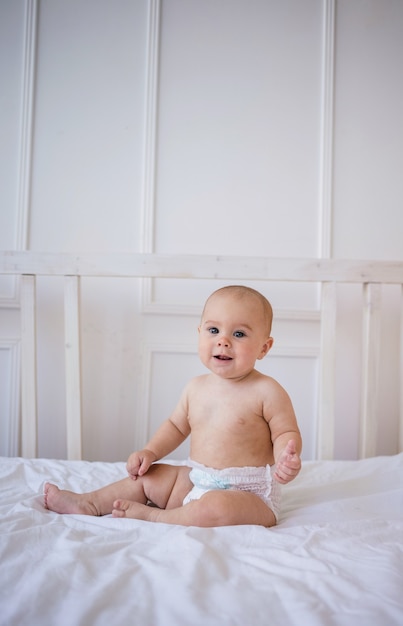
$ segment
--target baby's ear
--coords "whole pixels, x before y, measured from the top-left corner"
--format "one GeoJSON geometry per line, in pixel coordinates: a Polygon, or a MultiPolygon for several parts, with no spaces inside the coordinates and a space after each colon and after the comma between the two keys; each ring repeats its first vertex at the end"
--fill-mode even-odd
{"type": "Polygon", "coordinates": [[[262,349],[260,356],[258,357],[259,361],[261,359],[269,352],[273,345],[274,341],[275,340],[271,337],[268,337],[263,346],[262,349]]]}

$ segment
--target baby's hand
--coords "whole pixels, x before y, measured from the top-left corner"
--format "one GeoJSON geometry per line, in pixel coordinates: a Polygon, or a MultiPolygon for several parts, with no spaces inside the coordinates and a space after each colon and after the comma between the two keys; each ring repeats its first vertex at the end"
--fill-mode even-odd
{"type": "Polygon", "coordinates": [[[290,440],[282,452],[277,462],[274,477],[279,482],[284,485],[294,479],[301,469],[301,461],[296,449],[295,440],[290,440]]]}
{"type": "Polygon", "coordinates": [[[139,477],[143,476],[148,470],[151,465],[157,458],[155,454],[151,451],[147,449],[144,449],[140,451],[133,452],[128,459],[127,463],[126,468],[130,477],[135,480],[139,477]]]}

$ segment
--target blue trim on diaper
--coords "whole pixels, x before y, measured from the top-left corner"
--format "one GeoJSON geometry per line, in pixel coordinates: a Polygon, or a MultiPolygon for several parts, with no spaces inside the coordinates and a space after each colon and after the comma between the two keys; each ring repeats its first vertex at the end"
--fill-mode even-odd
{"type": "Polygon", "coordinates": [[[193,468],[190,473],[189,476],[190,479],[195,486],[204,489],[228,489],[232,486],[230,484],[217,476],[209,473],[197,468],[193,468]]]}

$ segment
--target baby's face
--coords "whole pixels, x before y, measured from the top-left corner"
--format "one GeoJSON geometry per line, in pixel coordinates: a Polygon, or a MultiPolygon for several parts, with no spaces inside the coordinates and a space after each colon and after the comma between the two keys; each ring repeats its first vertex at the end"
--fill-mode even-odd
{"type": "Polygon", "coordinates": [[[262,305],[254,296],[239,297],[229,294],[220,293],[212,296],[207,303],[203,315],[199,329],[199,354],[202,362],[211,371],[223,378],[232,379],[240,379],[248,375],[254,368],[256,360],[264,357],[272,346],[273,340],[268,334],[267,325],[262,305]]]}

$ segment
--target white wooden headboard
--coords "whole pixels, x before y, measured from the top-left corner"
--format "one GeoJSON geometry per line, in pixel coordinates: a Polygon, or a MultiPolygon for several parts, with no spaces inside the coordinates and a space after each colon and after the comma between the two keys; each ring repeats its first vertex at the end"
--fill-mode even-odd
{"type": "MultiPolygon", "coordinates": [[[[65,276],[64,296],[67,438],[67,455],[69,459],[80,459],[82,454],[81,429],[80,336],[79,283],[81,277],[139,277],[199,279],[286,281],[318,283],[322,286],[320,307],[321,333],[319,386],[320,392],[318,448],[318,458],[333,458],[334,449],[336,324],[336,285],[342,283],[357,283],[362,285],[362,302],[363,330],[360,441],[360,457],[372,456],[375,452],[377,420],[377,359],[380,341],[379,325],[380,307],[380,292],[382,284],[400,284],[403,303],[403,262],[373,261],[353,261],[329,259],[306,259],[137,254],[67,254],[8,251],[0,253],[0,274],[21,276],[21,358],[22,456],[35,458],[37,449],[36,378],[36,304],[35,285],[37,276],[65,276]]],[[[399,449],[403,451],[403,384],[400,390],[399,449]]],[[[400,311],[400,380],[403,376],[403,304],[400,311]]]]}

